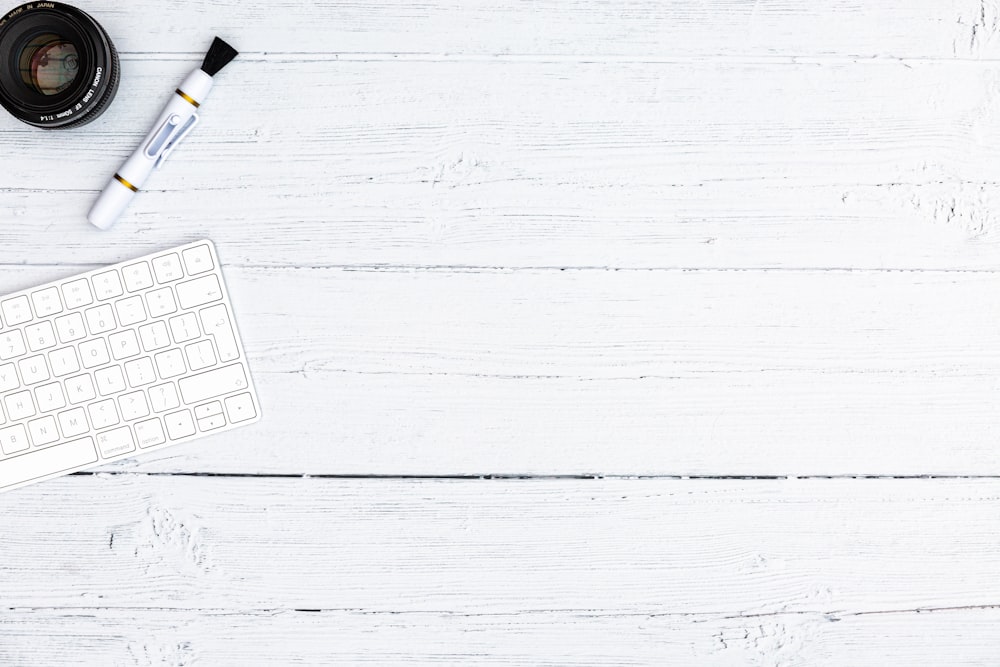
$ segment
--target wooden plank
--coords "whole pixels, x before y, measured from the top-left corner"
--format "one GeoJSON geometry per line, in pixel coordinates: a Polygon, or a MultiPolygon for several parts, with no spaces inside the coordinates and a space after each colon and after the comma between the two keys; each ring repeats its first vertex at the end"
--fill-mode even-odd
{"type": "Polygon", "coordinates": [[[360,611],[330,611],[314,612],[233,610],[115,609],[98,608],[82,610],[17,609],[0,611],[0,659],[12,667],[55,664],[247,666],[361,664],[396,665],[432,664],[495,665],[650,665],[736,667],[752,664],[878,667],[886,664],[976,666],[992,663],[1000,647],[995,630],[1000,614],[994,609],[960,609],[929,612],[905,611],[862,616],[782,613],[754,618],[713,614],[641,615],[554,611],[515,614],[375,613],[360,611]]]}
{"type": "MultiPolygon", "coordinates": [[[[999,474],[994,442],[1000,419],[995,403],[1000,366],[1000,335],[995,314],[1000,308],[1000,277],[997,273],[797,271],[373,271],[231,267],[226,274],[264,410],[264,421],[240,432],[147,456],[122,465],[169,472],[380,474],[602,473],[607,474],[999,474]]],[[[0,279],[15,289],[58,277],[47,267],[5,268],[0,279]]]]}
{"type": "Polygon", "coordinates": [[[98,191],[131,149],[169,90],[190,62],[130,61],[123,94],[111,111],[83,132],[45,133],[8,122],[0,131],[0,141],[20,158],[0,189],[0,263],[43,257],[55,263],[110,263],[187,238],[210,235],[226,248],[231,261],[261,265],[552,266],[794,268],[808,267],[994,269],[1000,173],[1000,122],[992,69],[957,64],[786,66],[764,64],[450,63],[275,63],[226,71],[198,128],[135,201],[114,232],[98,235],[83,220],[98,191]],[[53,156],[72,156],[72,168],[53,169],[53,156]],[[329,100],[324,111],[313,108],[318,99],[329,100]]]}
{"type": "Polygon", "coordinates": [[[92,2],[88,9],[104,24],[124,52],[191,52],[202,46],[197,37],[218,32],[246,52],[291,52],[300,56],[314,53],[458,56],[467,55],[557,57],[561,56],[658,57],[773,55],[791,56],[997,58],[997,7],[974,0],[897,0],[860,3],[844,0],[804,5],[786,0],[737,1],[711,0],[700,2],[634,0],[611,4],[593,0],[572,3],[502,2],[469,2],[458,5],[446,2],[409,3],[399,0],[347,4],[327,1],[304,3],[282,0],[265,4],[220,0],[192,5],[175,0],[158,4],[154,19],[142,3],[92,2]]]}
{"type": "Polygon", "coordinates": [[[733,617],[756,628],[761,616],[802,614],[810,624],[820,617],[994,605],[1000,523],[994,480],[854,480],[768,481],[672,480],[539,480],[499,481],[180,477],[130,475],[72,476],[0,495],[5,524],[0,579],[4,609],[38,608],[87,611],[99,606],[126,609],[261,610],[321,609],[371,613],[486,614],[701,615],[733,617]]]}

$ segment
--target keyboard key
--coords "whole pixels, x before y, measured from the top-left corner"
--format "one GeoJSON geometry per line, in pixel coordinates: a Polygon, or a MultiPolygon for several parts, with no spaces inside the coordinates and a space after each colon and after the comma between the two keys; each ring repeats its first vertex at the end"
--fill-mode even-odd
{"type": "Polygon", "coordinates": [[[150,412],[145,392],[141,391],[137,391],[124,394],[118,398],[120,410],[122,417],[125,421],[133,421],[140,418],[148,416],[150,412]]]}
{"type": "Polygon", "coordinates": [[[26,418],[35,416],[36,413],[30,390],[26,390],[8,395],[4,399],[7,414],[11,421],[18,421],[26,418]]]}
{"type": "Polygon", "coordinates": [[[119,275],[115,269],[98,274],[93,277],[94,293],[99,301],[103,301],[120,296],[124,293],[119,275]]]}
{"type": "Polygon", "coordinates": [[[238,423],[252,419],[257,416],[252,396],[248,393],[243,393],[225,399],[226,412],[231,423],[238,423]]]}
{"type": "Polygon", "coordinates": [[[109,363],[110,361],[106,344],[103,338],[96,338],[84,342],[79,345],[79,350],[84,368],[89,369],[109,363]]]}
{"type": "Polygon", "coordinates": [[[222,299],[222,290],[218,279],[213,273],[206,276],[178,284],[176,288],[178,301],[182,309],[189,309],[222,299]]]}
{"type": "Polygon", "coordinates": [[[75,405],[94,399],[96,395],[90,374],[83,374],[69,379],[65,381],[65,385],[70,404],[75,405]]]}
{"type": "Polygon", "coordinates": [[[196,431],[194,423],[192,419],[190,410],[185,409],[173,413],[167,414],[164,418],[168,435],[173,440],[194,435],[196,431]]]}
{"type": "Polygon", "coordinates": [[[145,421],[139,422],[134,425],[135,433],[140,448],[146,448],[165,443],[166,439],[161,422],[159,418],[154,418],[145,421]]]}
{"type": "Polygon", "coordinates": [[[176,253],[166,255],[155,258],[152,261],[154,272],[159,283],[166,283],[181,279],[183,276],[183,271],[181,267],[180,259],[176,253]]]}
{"type": "Polygon", "coordinates": [[[119,423],[119,418],[114,399],[107,399],[92,404],[88,406],[88,410],[91,420],[94,429],[99,430],[119,423]]]}
{"type": "Polygon", "coordinates": [[[140,387],[154,382],[158,379],[155,372],[152,362],[149,357],[145,357],[125,363],[125,370],[128,377],[129,385],[134,388],[140,387]]]}
{"type": "Polygon", "coordinates": [[[83,317],[79,312],[74,312],[55,319],[56,328],[61,342],[65,344],[84,338],[87,334],[83,317]]]}
{"type": "Polygon", "coordinates": [[[64,437],[69,438],[86,432],[90,429],[85,411],[81,406],[58,414],[59,424],[64,437]]]}
{"type": "Polygon", "coordinates": [[[92,438],[86,438],[64,443],[26,454],[4,461],[0,465],[0,489],[17,485],[33,480],[69,471],[98,461],[92,438]]]}
{"type": "Polygon", "coordinates": [[[180,402],[173,382],[169,382],[149,388],[149,393],[151,404],[154,412],[159,413],[174,409],[180,406],[180,402]]]}
{"type": "Polygon", "coordinates": [[[182,353],[179,349],[173,349],[156,355],[155,356],[156,363],[160,378],[167,379],[183,375],[186,371],[182,353]]]}
{"type": "Polygon", "coordinates": [[[205,432],[221,428],[227,424],[224,416],[220,414],[208,417],[203,419],[199,419],[197,423],[200,431],[205,432]]]}
{"type": "Polygon", "coordinates": [[[175,342],[179,344],[198,338],[201,334],[197,321],[197,317],[192,313],[185,313],[185,314],[175,317],[169,319],[171,331],[175,342]]]}
{"type": "Polygon", "coordinates": [[[28,346],[31,351],[38,351],[54,347],[57,343],[54,330],[50,321],[43,321],[27,326],[24,330],[27,340],[28,346]]]}
{"type": "Polygon", "coordinates": [[[50,376],[45,359],[44,355],[37,355],[32,357],[24,358],[18,362],[18,367],[20,371],[23,384],[29,385],[48,380],[50,376]]]}
{"type": "Polygon", "coordinates": [[[9,360],[23,355],[27,352],[22,334],[16,329],[0,334],[0,360],[9,360]]]}
{"type": "Polygon", "coordinates": [[[77,372],[80,368],[75,348],[71,347],[67,347],[49,352],[49,359],[53,375],[56,377],[60,377],[77,372]]]}
{"type": "Polygon", "coordinates": [[[157,321],[150,324],[139,327],[139,332],[143,348],[146,352],[150,352],[170,346],[170,339],[167,330],[166,324],[162,321],[157,321]]]}
{"type": "Polygon", "coordinates": [[[140,354],[140,349],[138,340],[135,331],[131,330],[126,330],[109,335],[108,340],[114,360],[122,360],[140,354]]]}
{"type": "Polygon", "coordinates": [[[93,303],[93,298],[89,283],[85,278],[65,283],[62,287],[63,296],[66,303],[67,308],[73,309],[89,305],[93,303]]]}
{"type": "Polygon", "coordinates": [[[14,389],[18,388],[20,384],[16,370],[13,363],[9,363],[0,365],[0,393],[5,393],[14,389]]]}
{"type": "Polygon", "coordinates": [[[195,407],[195,418],[199,420],[216,415],[222,414],[222,404],[218,401],[212,401],[212,402],[200,405],[195,407]]]}
{"type": "Polygon", "coordinates": [[[31,296],[35,311],[36,317],[47,317],[62,312],[63,308],[59,296],[59,290],[55,286],[34,292],[31,296]]]}
{"type": "Polygon", "coordinates": [[[102,458],[111,458],[126,453],[134,451],[135,447],[131,432],[128,426],[119,427],[102,433],[97,436],[97,442],[102,458]]]}
{"type": "Polygon", "coordinates": [[[0,302],[0,310],[2,310],[4,321],[8,327],[18,325],[30,321],[33,317],[27,296],[22,295],[0,302]]]}
{"type": "Polygon", "coordinates": [[[223,303],[200,310],[200,316],[206,334],[213,337],[219,356],[219,361],[225,363],[239,358],[239,350],[233,326],[226,307],[223,303]]]}
{"type": "Polygon", "coordinates": [[[142,297],[137,295],[120,300],[115,303],[116,308],[120,325],[124,327],[140,323],[147,319],[142,297]]]}
{"type": "Polygon", "coordinates": [[[128,265],[122,269],[122,273],[126,289],[130,293],[146,289],[154,285],[148,262],[139,262],[139,263],[128,265]]]}
{"type": "Polygon", "coordinates": [[[245,373],[241,364],[235,364],[184,378],[177,382],[181,396],[186,404],[195,404],[216,397],[242,389],[246,389],[248,385],[245,373]]]}
{"type": "Polygon", "coordinates": [[[0,449],[4,454],[9,455],[29,449],[30,443],[27,434],[23,425],[18,424],[6,428],[0,429],[0,449]]]}
{"type": "Polygon", "coordinates": [[[116,323],[113,310],[110,304],[105,304],[100,306],[86,310],[85,313],[89,330],[92,335],[98,335],[112,330],[116,328],[116,323]]]}
{"type": "Polygon", "coordinates": [[[35,388],[35,395],[39,411],[43,413],[64,408],[67,404],[63,393],[62,386],[58,381],[35,388]]]}
{"type": "Polygon", "coordinates": [[[155,318],[174,313],[177,309],[173,294],[173,290],[169,287],[151,291],[146,293],[146,299],[148,308],[149,316],[155,318]]]}
{"type": "Polygon", "coordinates": [[[197,275],[211,270],[215,267],[212,259],[211,252],[208,245],[199,245],[182,251],[184,262],[188,275],[197,275]]]}
{"type": "Polygon", "coordinates": [[[110,366],[94,372],[94,378],[98,391],[101,396],[108,396],[123,391],[127,388],[121,367],[117,366],[110,366]]]}
{"type": "Polygon", "coordinates": [[[211,341],[207,340],[203,340],[185,347],[185,353],[189,367],[193,371],[198,371],[212,366],[216,364],[216,358],[211,341]]]}
{"type": "Polygon", "coordinates": [[[59,433],[54,416],[46,416],[39,419],[33,420],[28,422],[28,429],[32,442],[35,447],[42,447],[53,443],[59,440],[59,433]]]}

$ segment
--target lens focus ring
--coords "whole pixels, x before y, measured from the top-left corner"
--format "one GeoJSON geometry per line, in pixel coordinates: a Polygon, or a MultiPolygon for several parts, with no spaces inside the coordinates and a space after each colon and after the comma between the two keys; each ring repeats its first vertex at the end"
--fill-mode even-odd
{"type": "Polygon", "coordinates": [[[51,129],[74,127],[91,122],[105,110],[117,91],[120,76],[118,55],[108,35],[92,17],[77,8],[61,3],[32,3],[17,7],[0,20],[0,103],[16,118],[33,126],[51,129]]]}

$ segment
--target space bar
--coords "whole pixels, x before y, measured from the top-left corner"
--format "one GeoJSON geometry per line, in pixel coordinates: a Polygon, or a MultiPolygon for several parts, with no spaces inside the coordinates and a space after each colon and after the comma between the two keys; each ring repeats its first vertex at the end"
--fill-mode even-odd
{"type": "Polygon", "coordinates": [[[38,478],[72,469],[90,463],[96,463],[98,459],[92,437],[80,439],[26,454],[0,462],[0,489],[38,478]]]}

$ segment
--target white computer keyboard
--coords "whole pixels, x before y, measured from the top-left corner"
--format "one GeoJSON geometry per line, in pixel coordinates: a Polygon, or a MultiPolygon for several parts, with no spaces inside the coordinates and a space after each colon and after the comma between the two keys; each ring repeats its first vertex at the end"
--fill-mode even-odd
{"type": "Polygon", "coordinates": [[[13,294],[0,298],[0,487],[2,491],[257,422],[260,409],[213,243],[203,240],[13,294]]]}

